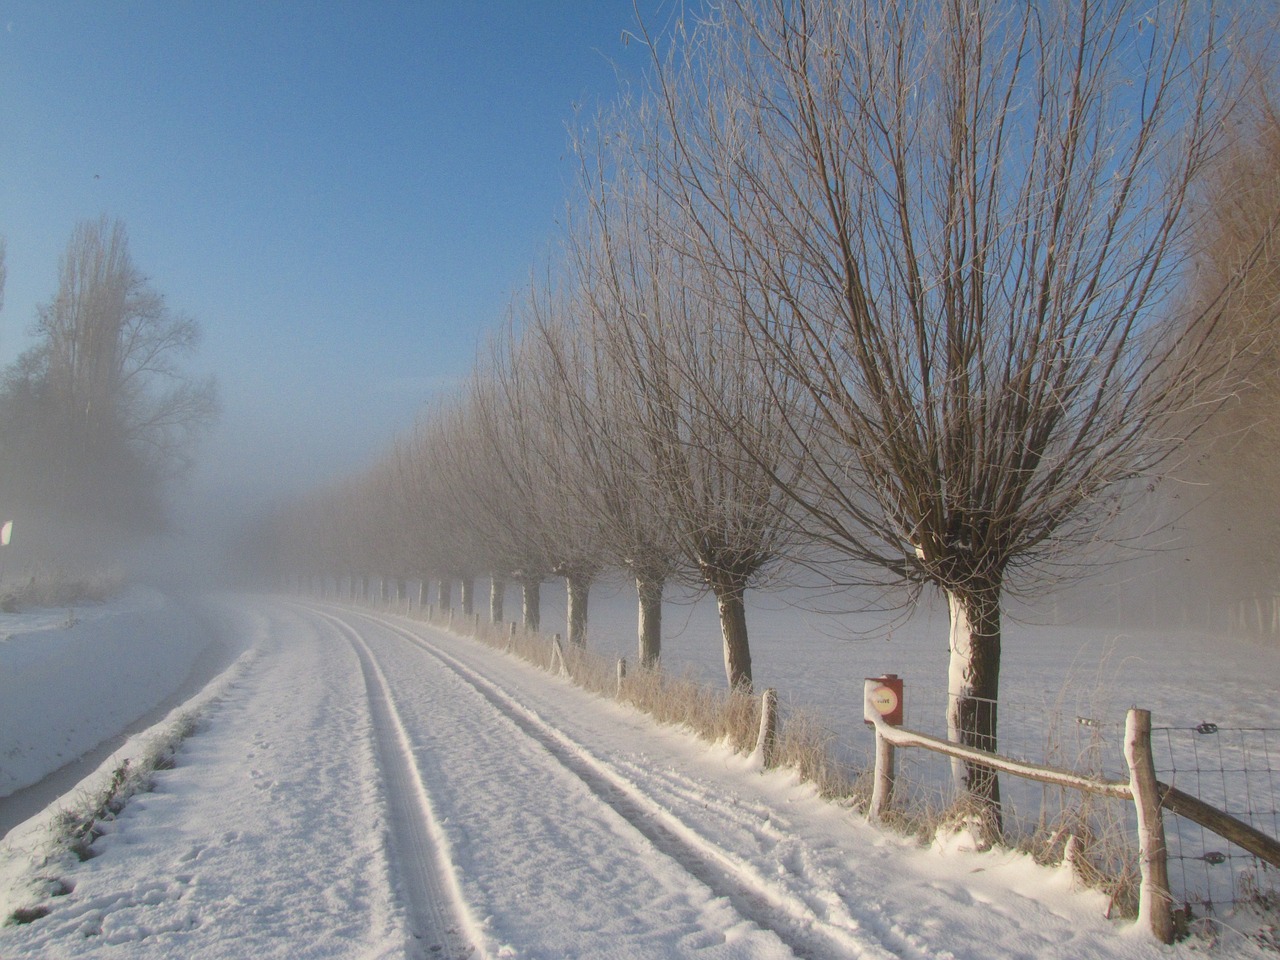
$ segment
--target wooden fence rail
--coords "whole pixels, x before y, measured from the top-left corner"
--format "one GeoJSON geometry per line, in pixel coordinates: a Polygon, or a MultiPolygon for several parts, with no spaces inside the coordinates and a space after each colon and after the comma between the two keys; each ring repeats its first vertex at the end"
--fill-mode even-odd
{"type": "Polygon", "coordinates": [[[1209,830],[1245,850],[1255,857],[1275,867],[1280,868],[1280,842],[1263,833],[1247,823],[1173,786],[1158,782],[1162,807],[1209,830]]]}

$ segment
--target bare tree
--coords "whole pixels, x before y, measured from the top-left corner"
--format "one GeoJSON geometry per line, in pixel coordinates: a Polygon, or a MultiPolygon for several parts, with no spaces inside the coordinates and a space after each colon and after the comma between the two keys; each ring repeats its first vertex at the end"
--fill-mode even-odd
{"type": "MultiPolygon", "coordinates": [[[[1097,538],[1139,488],[1131,480],[1160,468],[1174,444],[1163,428],[1217,368],[1184,343],[1154,331],[1177,289],[1189,219],[1190,186],[1214,150],[1223,60],[1215,11],[1190,2],[979,3],[968,0],[920,0],[887,5],[869,0],[725,0],[668,61],[657,55],[654,97],[666,114],[670,144],[662,188],[694,216],[693,254],[728,278],[761,286],[741,316],[760,353],[774,359],[809,398],[796,429],[806,460],[801,480],[784,484],[814,538],[849,561],[840,578],[861,585],[933,584],[946,595],[951,610],[949,735],[990,750],[996,747],[1002,596],[1055,569],[1069,549],[1097,538]]],[[[959,765],[957,782],[998,818],[999,784],[986,767],[959,765]]]]}
{"type": "Polygon", "coordinates": [[[19,478],[26,492],[50,500],[63,511],[74,510],[105,520],[154,523],[160,485],[187,466],[192,441],[214,418],[216,406],[213,381],[194,378],[181,365],[200,341],[196,321],[172,312],[133,264],[123,223],[104,219],[79,223],[61,260],[58,291],[52,301],[39,309],[35,331],[38,343],[8,372],[6,396],[8,440],[29,472],[19,478]]]}
{"type": "Polygon", "coordinates": [[[614,449],[634,466],[653,520],[666,525],[666,531],[638,530],[659,550],[652,555],[669,571],[682,572],[715,594],[720,614],[727,681],[731,687],[750,688],[753,680],[745,608],[745,590],[772,577],[793,536],[786,498],[772,482],[773,475],[790,477],[797,459],[790,447],[789,425],[779,414],[785,392],[763,382],[772,367],[758,358],[737,315],[748,292],[740,283],[725,283],[702,262],[686,255],[674,238],[686,233],[685,212],[651,184],[646,168],[655,161],[643,136],[647,118],[639,116],[606,139],[618,149],[612,157],[583,163],[588,211],[576,248],[586,329],[598,382],[608,385],[608,426],[624,445],[614,449]],[[673,543],[681,560],[673,565],[666,552],[673,543]]]}
{"type": "Polygon", "coordinates": [[[574,498],[576,524],[586,526],[596,548],[596,561],[627,570],[635,578],[638,602],[637,630],[639,663],[656,668],[661,655],[662,605],[666,581],[678,567],[679,551],[665,518],[654,508],[651,485],[652,467],[647,448],[624,415],[626,381],[605,349],[607,343],[588,314],[570,326],[542,321],[529,331],[554,366],[556,401],[550,408],[556,415],[560,434],[572,438],[573,456],[559,458],[561,487],[574,498]]]}
{"type": "Polygon", "coordinates": [[[596,269],[599,251],[587,220],[582,234],[571,239],[567,284],[572,284],[573,298],[564,295],[559,310],[532,310],[526,335],[542,358],[545,403],[556,426],[559,448],[551,462],[559,483],[574,505],[574,525],[586,529],[597,561],[627,570],[635,578],[638,602],[637,630],[639,663],[652,669],[658,665],[661,653],[663,597],[667,580],[677,569],[681,553],[666,519],[654,507],[652,484],[654,469],[648,446],[631,417],[631,371],[621,366],[616,351],[610,350],[614,300],[600,286],[605,282],[596,269]]]}
{"type": "Polygon", "coordinates": [[[419,476],[420,498],[414,509],[425,511],[440,569],[449,570],[465,584],[484,572],[490,577],[489,616],[494,623],[502,622],[505,613],[503,601],[506,581],[520,565],[520,555],[513,538],[485,508],[494,492],[488,480],[490,451],[483,446],[464,400],[438,404],[418,422],[411,442],[410,469],[419,476]]]}
{"type": "Polygon", "coordinates": [[[419,422],[408,437],[397,440],[388,459],[388,468],[393,477],[393,505],[391,515],[397,528],[394,536],[405,542],[404,550],[410,558],[408,577],[426,584],[434,577],[438,583],[437,603],[443,611],[451,608],[452,582],[459,582],[463,613],[472,613],[474,577],[483,569],[483,561],[476,549],[464,505],[451,500],[446,491],[442,474],[444,460],[433,449],[438,426],[429,418],[419,422]]]}
{"type": "Polygon", "coordinates": [[[553,572],[566,580],[568,640],[579,647],[586,642],[589,588],[606,564],[608,528],[600,522],[598,503],[602,493],[594,467],[598,464],[593,447],[598,438],[583,428],[581,400],[590,371],[579,364],[573,342],[582,332],[574,316],[576,307],[562,282],[557,282],[548,270],[547,278],[531,285],[517,306],[524,327],[517,340],[514,330],[505,341],[509,352],[500,365],[508,407],[527,424],[521,432],[526,441],[522,454],[537,462],[531,477],[539,482],[540,524],[530,532],[541,540],[547,553],[555,558],[553,572]]]}
{"type": "Polygon", "coordinates": [[[546,462],[538,452],[542,427],[529,393],[528,372],[522,368],[511,340],[493,343],[487,362],[473,373],[465,401],[453,414],[453,421],[442,440],[453,447],[432,455],[448,455],[450,468],[445,473],[454,496],[473,505],[469,517],[473,532],[491,557],[496,579],[514,579],[521,584],[524,625],[537,630],[541,621],[541,584],[551,576],[559,563],[544,536],[546,501],[542,498],[550,483],[543,471],[546,462]]]}

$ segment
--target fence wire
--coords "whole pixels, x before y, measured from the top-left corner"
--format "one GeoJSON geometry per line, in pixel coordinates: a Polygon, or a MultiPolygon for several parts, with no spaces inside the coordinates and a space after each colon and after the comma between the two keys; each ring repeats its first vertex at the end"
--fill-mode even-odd
{"type": "MultiPolygon", "coordinates": [[[[1193,727],[1157,727],[1152,730],[1152,744],[1159,778],[1216,807],[1272,837],[1280,837],[1280,815],[1276,798],[1280,788],[1280,730],[1264,728],[1222,728],[1209,721],[1193,727]]],[[[1196,823],[1168,814],[1165,820],[1171,888],[1189,916],[1217,918],[1242,906],[1280,907],[1280,871],[1196,823]]]]}
{"type": "MultiPolygon", "coordinates": [[[[1060,859],[1070,838],[1075,837],[1077,865],[1111,895],[1113,912],[1134,912],[1138,882],[1134,804],[1001,774],[1001,804],[1005,841],[1049,862],[1060,859]]],[[[1264,728],[1224,728],[1207,722],[1190,728],[1154,727],[1151,740],[1159,778],[1274,837],[1280,837],[1280,730],[1264,728]]],[[[1280,871],[1203,827],[1165,811],[1171,893],[1188,921],[1198,918],[1224,919],[1241,907],[1280,911],[1280,871]]],[[[1124,723],[1077,714],[1064,705],[1004,700],[999,703],[999,755],[1103,779],[1129,781],[1123,751],[1124,723]]],[[[903,749],[896,752],[895,808],[911,811],[921,824],[945,823],[958,798],[950,759],[924,749],[903,749]]],[[[945,699],[908,698],[906,728],[945,737],[945,699]]],[[[846,756],[869,755],[871,734],[862,750],[841,745],[846,756]]]]}

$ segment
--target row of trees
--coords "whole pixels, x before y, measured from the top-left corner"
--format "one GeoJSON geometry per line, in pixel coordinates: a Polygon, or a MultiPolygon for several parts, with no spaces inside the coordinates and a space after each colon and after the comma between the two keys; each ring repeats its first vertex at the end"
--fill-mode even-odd
{"type": "Polygon", "coordinates": [[[0,385],[0,495],[7,518],[17,513],[56,519],[57,525],[83,543],[88,530],[113,533],[154,533],[165,524],[167,484],[186,468],[194,439],[211,423],[217,407],[213,382],[191,376],[182,365],[198,343],[200,329],[194,320],[171,310],[134,264],[123,223],[102,218],[76,226],[60,263],[57,292],[49,302],[39,307],[33,330],[34,344],[4,372],[0,385]]]}
{"type": "MultiPolygon", "coordinates": [[[[1074,570],[1084,549],[1104,541],[1229,387],[1235,354],[1215,348],[1230,295],[1265,250],[1258,241],[1193,298],[1186,271],[1206,210],[1199,193],[1223,146],[1226,112],[1242,91],[1230,69],[1227,27],[1213,10],[1190,2],[969,3],[964,0],[726,0],[660,38],[640,31],[654,53],[649,85],[578,137],[581,177],[558,256],[521,297],[460,395],[430,411],[411,436],[365,475],[293,507],[277,518],[275,544],[289,565],[377,569],[390,575],[513,578],[525,585],[526,621],[536,624],[536,586],[553,574],[569,583],[569,639],[584,643],[586,589],[604,567],[627,569],[637,580],[641,660],[657,662],[662,585],[676,577],[711,589],[719,603],[728,683],[748,687],[753,679],[742,596],[784,568],[874,592],[937,588],[951,606],[949,735],[995,750],[1003,599],[1074,570]]],[[[999,784],[985,767],[961,766],[959,784],[998,816],[999,784]]]]}

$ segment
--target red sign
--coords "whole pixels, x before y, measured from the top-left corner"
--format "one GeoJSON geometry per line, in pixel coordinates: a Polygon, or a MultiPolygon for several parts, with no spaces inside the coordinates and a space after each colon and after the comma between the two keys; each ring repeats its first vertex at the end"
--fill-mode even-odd
{"type": "Polygon", "coordinates": [[[869,714],[872,710],[887,724],[900,727],[903,722],[903,680],[895,674],[887,674],[881,677],[866,678],[864,689],[865,702],[864,713],[866,722],[872,723],[874,718],[869,714]]]}

